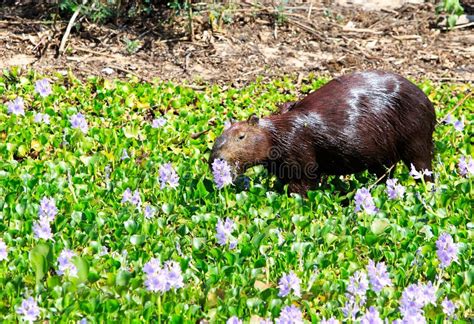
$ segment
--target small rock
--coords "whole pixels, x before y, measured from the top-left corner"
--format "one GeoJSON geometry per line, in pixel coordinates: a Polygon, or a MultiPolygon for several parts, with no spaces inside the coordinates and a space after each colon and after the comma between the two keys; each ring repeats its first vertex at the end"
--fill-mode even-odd
{"type": "Polygon", "coordinates": [[[108,67],[107,67],[103,69],[102,70],[101,72],[105,74],[110,75],[115,72],[114,71],[112,68],[108,67]]]}

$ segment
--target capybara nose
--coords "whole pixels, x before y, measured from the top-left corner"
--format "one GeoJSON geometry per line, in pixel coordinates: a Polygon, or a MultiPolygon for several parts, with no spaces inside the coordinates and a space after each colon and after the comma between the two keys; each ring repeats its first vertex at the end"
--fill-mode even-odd
{"type": "Polygon", "coordinates": [[[224,136],[221,136],[217,138],[214,145],[213,150],[213,151],[217,151],[218,150],[225,144],[226,140],[224,136]]]}
{"type": "Polygon", "coordinates": [[[209,160],[209,164],[210,168],[212,168],[212,164],[216,158],[217,159],[221,157],[220,156],[219,152],[222,146],[225,144],[226,140],[224,137],[225,136],[221,136],[217,138],[212,149],[211,154],[209,160]]]}

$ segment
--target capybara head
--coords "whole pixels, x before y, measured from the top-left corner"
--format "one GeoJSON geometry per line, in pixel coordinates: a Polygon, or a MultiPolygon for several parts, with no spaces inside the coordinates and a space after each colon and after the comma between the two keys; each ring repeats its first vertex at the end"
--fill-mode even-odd
{"type": "Polygon", "coordinates": [[[217,159],[224,159],[231,167],[234,175],[242,174],[248,168],[264,161],[267,157],[271,147],[271,140],[268,131],[259,126],[259,119],[255,116],[251,116],[247,121],[243,121],[232,124],[229,128],[225,130],[221,136],[217,138],[214,144],[208,164],[212,167],[212,163],[217,159]]]}

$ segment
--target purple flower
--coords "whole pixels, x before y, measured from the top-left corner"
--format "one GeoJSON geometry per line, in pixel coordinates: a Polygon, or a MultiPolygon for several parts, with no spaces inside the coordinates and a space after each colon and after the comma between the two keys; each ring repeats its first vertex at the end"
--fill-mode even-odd
{"type": "Polygon", "coordinates": [[[164,187],[169,186],[170,188],[174,188],[178,187],[179,183],[179,177],[176,172],[173,168],[171,164],[172,163],[166,163],[160,167],[159,172],[160,179],[159,180],[161,185],[161,189],[166,188],[164,187]]]}
{"type": "Polygon", "coordinates": [[[369,260],[368,269],[368,274],[370,282],[372,286],[373,291],[378,293],[386,286],[391,286],[392,284],[390,277],[385,264],[386,263],[382,262],[376,264],[371,260],[369,260]]]}
{"type": "Polygon", "coordinates": [[[344,306],[342,310],[345,317],[355,320],[357,314],[360,310],[360,306],[365,305],[366,297],[366,293],[368,289],[369,284],[366,273],[361,271],[356,271],[349,279],[349,283],[347,287],[347,291],[346,295],[348,299],[344,306]]]}
{"type": "Polygon", "coordinates": [[[224,160],[220,159],[216,159],[212,164],[212,168],[213,172],[214,180],[218,189],[222,189],[225,186],[232,183],[232,180],[231,169],[227,162],[224,160]]]}
{"type": "Polygon", "coordinates": [[[21,315],[23,320],[25,321],[29,321],[31,323],[36,320],[40,314],[40,311],[37,302],[32,298],[34,297],[29,297],[28,299],[24,299],[21,304],[22,305],[18,308],[16,312],[20,315],[21,315]]]}
{"type": "Polygon", "coordinates": [[[424,322],[425,320],[423,316],[423,307],[429,304],[436,305],[436,289],[430,282],[426,285],[420,283],[416,284],[412,284],[405,288],[402,294],[399,307],[400,311],[403,316],[403,322],[411,321],[412,320],[416,320],[419,322],[424,322]]]}
{"type": "Polygon", "coordinates": [[[446,297],[445,298],[442,302],[442,306],[444,314],[446,314],[448,317],[452,317],[454,314],[456,307],[456,305],[446,297]]]}
{"type": "Polygon", "coordinates": [[[156,209],[153,207],[149,205],[148,204],[145,208],[144,213],[144,217],[147,219],[151,219],[155,215],[156,209]]]}
{"type": "Polygon", "coordinates": [[[148,290],[154,292],[165,292],[171,289],[178,289],[184,286],[183,279],[180,267],[178,263],[174,261],[167,261],[162,269],[157,259],[152,259],[144,266],[143,270],[146,275],[145,285],[148,290]]]}
{"type": "Polygon", "coordinates": [[[426,320],[422,314],[417,314],[419,313],[416,314],[403,317],[403,319],[398,319],[392,322],[392,324],[426,324],[426,320]]]}
{"type": "Polygon", "coordinates": [[[123,149],[122,152],[121,160],[124,160],[130,158],[130,156],[128,154],[126,149],[123,149]]]}
{"type": "Polygon", "coordinates": [[[382,318],[381,320],[378,310],[375,307],[371,306],[370,306],[369,310],[364,314],[360,320],[360,324],[383,324],[382,318]]]}
{"type": "Polygon", "coordinates": [[[124,192],[122,198],[122,203],[131,202],[132,197],[132,193],[130,189],[131,188],[127,188],[124,192]]]}
{"type": "Polygon", "coordinates": [[[85,135],[88,131],[88,125],[84,115],[80,113],[78,113],[70,117],[70,120],[72,128],[76,129],[80,129],[85,135]]]}
{"type": "Polygon", "coordinates": [[[301,297],[300,288],[300,280],[296,274],[292,271],[291,270],[288,274],[284,273],[279,282],[279,288],[280,290],[278,296],[283,297],[284,297],[290,294],[291,290],[293,290],[293,294],[298,297],[301,297]]]}
{"type": "Polygon", "coordinates": [[[450,234],[446,233],[441,234],[436,242],[437,252],[438,259],[440,260],[442,268],[448,267],[452,261],[457,261],[458,248],[458,244],[454,243],[453,239],[450,234]]]}
{"type": "Polygon", "coordinates": [[[352,319],[353,321],[355,320],[357,315],[360,310],[360,307],[353,296],[349,295],[350,296],[348,301],[347,301],[342,309],[342,311],[346,319],[352,319]]]}
{"type": "Polygon", "coordinates": [[[223,245],[228,244],[226,243],[230,241],[232,244],[234,241],[232,234],[236,227],[235,223],[230,219],[228,218],[227,217],[224,223],[221,219],[218,219],[218,222],[216,226],[216,233],[217,231],[216,237],[218,241],[218,244],[223,245]]]}
{"type": "Polygon", "coordinates": [[[233,316],[229,318],[226,322],[226,324],[242,324],[242,320],[240,320],[237,316],[233,316]]]}
{"type": "Polygon", "coordinates": [[[45,79],[40,80],[36,81],[35,85],[35,89],[37,93],[39,93],[42,97],[46,97],[50,94],[52,93],[51,85],[50,84],[49,80],[45,79]]]}
{"type": "Polygon", "coordinates": [[[368,289],[368,284],[369,284],[366,273],[361,271],[356,271],[349,279],[349,284],[347,288],[347,293],[354,297],[359,297],[361,301],[361,304],[364,304],[365,302],[366,293],[368,289]]]}
{"type": "Polygon", "coordinates": [[[453,119],[451,114],[447,114],[444,120],[442,121],[447,124],[448,124],[452,123],[453,119]]]}
{"type": "Polygon", "coordinates": [[[153,120],[152,123],[152,128],[159,128],[163,127],[166,123],[166,119],[162,117],[160,117],[158,118],[153,120]]]}
{"type": "Polygon", "coordinates": [[[17,97],[16,99],[8,102],[7,105],[7,109],[8,113],[15,115],[25,115],[24,106],[24,102],[22,97],[17,97]]]}
{"type": "Polygon", "coordinates": [[[413,164],[410,164],[411,169],[409,174],[415,179],[420,179],[424,176],[423,175],[429,176],[432,175],[432,172],[427,169],[422,169],[424,170],[418,171],[416,170],[413,164]]]}
{"type": "Polygon", "coordinates": [[[142,203],[140,195],[138,190],[139,189],[135,190],[133,195],[130,200],[130,202],[138,208],[140,208],[140,207],[142,203]]]}
{"type": "Polygon", "coordinates": [[[162,269],[161,268],[159,260],[156,258],[152,258],[150,261],[145,264],[143,268],[143,272],[148,275],[158,272],[162,269]]]}
{"type": "Polygon", "coordinates": [[[40,202],[40,205],[38,215],[40,218],[44,218],[47,222],[52,222],[57,214],[58,210],[56,206],[55,199],[53,198],[43,197],[40,202]]]}
{"type": "Polygon", "coordinates": [[[76,323],[78,324],[87,324],[88,322],[86,318],[82,318],[81,320],[76,323]]]}
{"type": "Polygon", "coordinates": [[[367,214],[371,215],[375,214],[378,210],[375,206],[373,199],[368,189],[366,188],[360,188],[362,189],[358,189],[354,197],[356,206],[355,211],[356,212],[361,211],[363,208],[367,214]]]}
{"type": "Polygon", "coordinates": [[[464,128],[464,124],[463,120],[457,120],[453,122],[453,126],[457,131],[462,132],[464,128]]]}
{"type": "Polygon", "coordinates": [[[395,199],[402,199],[404,195],[405,191],[405,187],[401,184],[397,184],[398,180],[399,179],[388,179],[386,183],[387,187],[386,191],[390,199],[394,200],[395,199]]]}
{"type": "Polygon", "coordinates": [[[458,120],[453,118],[451,114],[448,114],[443,121],[444,123],[448,124],[452,124],[456,131],[462,132],[464,128],[464,124],[463,119],[458,120]]]}
{"type": "Polygon", "coordinates": [[[176,261],[167,261],[165,264],[165,268],[167,275],[167,283],[168,289],[176,289],[181,288],[184,286],[181,267],[180,266],[176,261]]]}
{"type": "Polygon", "coordinates": [[[145,284],[147,290],[153,292],[165,292],[167,291],[166,284],[166,275],[164,271],[159,271],[159,272],[151,274],[146,277],[145,284]]]}
{"type": "Polygon", "coordinates": [[[5,260],[7,260],[8,254],[7,246],[6,245],[4,241],[0,238],[0,261],[5,260]]]}
{"type": "Polygon", "coordinates": [[[435,286],[433,286],[432,282],[428,282],[427,284],[419,284],[421,291],[420,297],[421,297],[425,306],[429,304],[436,306],[436,302],[437,298],[436,294],[437,290],[435,286]]]}
{"type": "Polygon", "coordinates": [[[41,219],[33,224],[33,229],[35,237],[35,238],[40,239],[48,240],[53,238],[51,237],[53,237],[51,229],[50,224],[45,218],[39,218],[41,219]]]}
{"type": "Polygon", "coordinates": [[[57,274],[62,275],[66,274],[72,277],[77,277],[77,267],[73,264],[72,259],[75,255],[75,253],[68,249],[63,249],[58,258],[58,269],[57,274]]]}
{"type": "Polygon", "coordinates": [[[339,324],[340,322],[336,319],[333,317],[332,317],[326,320],[323,316],[323,318],[320,323],[321,324],[339,324]]]}
{"type": "Polygon", "coordinates": [[[296,306],[292,305],[290,306],[286,306],[281,310],[280,317],[275,320],[276,324],[304,324],[303,317],[302,313],[296,306]]]}
{"type": "Polygon", "coordinates": [[[470,176],[474,175],[474,161],[471,156],[467,162],[466,163],[466,158],[465,156],[461,156],[461,157],[459,160],[458,166],[459,170],[459,174],[464,177],[465,176],[470,176]]]}
{"type": "Polygon", "coordinates": [[[46,124],[50,124],[50,116],[48,114],[36,113],[34,119],[34,120],[36,123],[40,123],[42,122],[46,124]]]}

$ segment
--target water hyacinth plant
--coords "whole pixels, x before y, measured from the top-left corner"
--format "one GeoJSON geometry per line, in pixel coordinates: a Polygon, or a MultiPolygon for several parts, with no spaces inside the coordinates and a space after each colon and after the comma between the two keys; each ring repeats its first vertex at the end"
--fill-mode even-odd
{"type": "Polygon", "coordinates": [[[72,128],[81,130],[84,134],[87,134],[88,130],[88,124],[86,120],[84,115],[80,113],[78,113],[70,117],[70,121],[71,125],[72,128]]]}
{"type": "Polygon", "coordinates": [[[22,320],[28,322],[32,323],[32,322],[37,320],[40,314],[40,310],[37,303],[32,296],[28,298],[23,300],[20,306],[19,308],[18,306],[17,312],[21,317],[22,320]]]}
{"type": "Polygon", "coordinates": [[[35,86],[35,90],[40,96],[45,97],[46,97],[52,93],[51,85],[48,79],[44,79],[36,81],[35,86]]]}
{"type": "Polygon", "coordinates": [[[5,242],[0,238],[0,261],[7,260],[8,256],[8,250],[5,242]]]}
{"type": "Polygon", "coordinates": [[[375,205],[372,197],[368,189],[366,188],[360,188],[362,189],[358,189],[356,193],[354,198],[356,207],[355,208],[355,212],[362,211],[362,210],[366,212],[367,214],[372,215],[376,213],[378,209],[377,209],[375,205]]]}
{"type": "Polygon", "coordinates": [[[223,187],[232,183],[232,178],[231,169],[227,162],[224,160],[220,159],[216,159],[213,163],[212,165],[212,169],[214,178],[214,180],[218,189],[222,189],[223,187]]]}
{"type": "Polygon", "coordinates": [[[15,98],[17,99],[8,102],[7,105],[7,112],[14,115],[25,115],[24,107],[24,103],[23,98],[19,97],[15,98]]]}
{"type": "Polygon", "coordinates": [[[179,177],[175,170],[173,168],[171,164],[172,163],[166,163],[160,167],[159,174],[160,178],[159,180],[162,189],[166,187],[175,188],[179,187],[179,177]]]}
{"type": "Polygon", "coordinates": [[[166,119],[162,117],[155,119],[152,121],[152,128],[160,128],[166,125],[166,119]]]}
{"type": "MultiPolygon", "coordinates": [[[[472,198],[474,194],[472,171],[472,144],[474,99],[466,96],[466,85],[418,83],[434,103],[439,121],[449,113],[464,124],[461,132],[448,122],[437,125],[434,136],[433,184],[416,181],[402,162],[392,169],[391,182],[378,181],[369,173],[339,177],[330,176],[305,198],[285,194],[286,188],[260,166],[246,171],[247,183],[240,188],[227,163],[217,159],[209,169],[210,149],[229,119],[245,120],[253,113],[264,116],[276,110],[277,104],[297,99],[299,94],[318,89],[326,80],[312,76],[304,77],[297,88],[297,79],[287,77],[269,82],[256,81],[242,88],[211,86],[201,91],[168,82],[113,81],[92,77],[80,82],[69,75],[46,76],[52,91],[36,88],[36,73],[0,78],[0,322],[11,323],[30,321],[108,323],[182,323],[204,321],[223,324],[229,320],[245,323],[325,323],[360,322],[417,323],[468,322],[472,315],[473,245],[472,198]]],[[[424,177],[425,170],[416,170],[415,177],[424,177]]]]}
{"type": "Polygon", "coordinates": [[[300,286],[300,280],[296,274],[292,271],[291,271],[287,274],[283,274],[279,281],[279,290],[278,296],[283,297],[284,297],[288,295],[292,292],[294,296],[299,297],[301,297],[300,286]]]}

